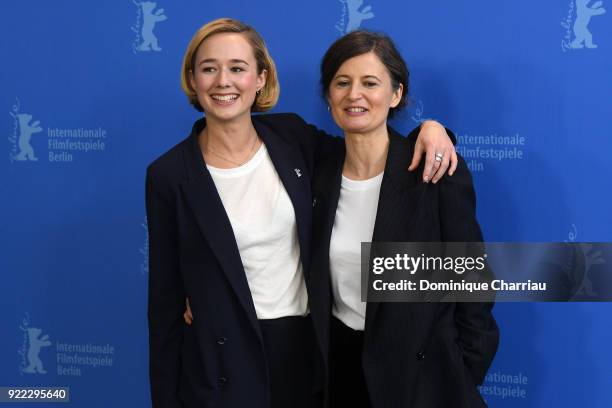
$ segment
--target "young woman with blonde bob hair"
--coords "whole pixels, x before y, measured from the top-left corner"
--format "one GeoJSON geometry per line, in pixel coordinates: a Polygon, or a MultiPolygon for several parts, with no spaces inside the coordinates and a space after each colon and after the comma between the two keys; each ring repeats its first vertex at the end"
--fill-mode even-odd
{"type": "MultiPolygon", "coordinates": [[[[183,63],[181,82],[191,104],[206,116],[196,121],[189,136],[152,163],[147,169],[146,196],[150,251],[149,299],[150,369],[151,393],[154,407],[205,407],[294,408],[319,406],[323,403],[327,361],[323,348],[322,306],[309,296],[315,283],[309,278],[312,211],[311,179],[316,161],[341,148],[342,142],[307,124],[296,114],[251,115],[272,109],[279,96],[277,72],[263,40],[253,28],[233,19],[218,19],[201,27],[190,42],[183,63]],[[185,306],[185,299],[189,299],[194,318],[192,325],[185,325],[182,317],[185,306]]],[[[445,160],[429,167],[437,179],[445,172],[454,151],[443,127],[432,121],[422,127],[421,136],[428,141],[427,151],[445,152],[445,160]]]]}

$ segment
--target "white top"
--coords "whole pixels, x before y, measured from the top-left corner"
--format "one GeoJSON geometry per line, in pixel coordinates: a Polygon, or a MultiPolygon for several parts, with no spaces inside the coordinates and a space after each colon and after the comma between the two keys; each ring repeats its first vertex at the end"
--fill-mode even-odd
{"type": "Polygon", "coordinates": [[[270,319],[288,316],[304,316],[307,312],[307,293],[302,270],[296,220],[293,205],[278,175],[264,144],[248,162],[236,168],[220,169],[207,165],[232,226],[258,319],[270,319]]]}
{"type": "Polygon", "coordinates": [[[366,180],[352,180],[342,176],[341,188],[330,243],[330,267],[332,288],[334,297],[334,303],[332,313],[347,326],[355,330],[364,330],[366,309],[366,303],[361,301],[361,242],[370,242],[372,239],[383,173],[366,180]]]}

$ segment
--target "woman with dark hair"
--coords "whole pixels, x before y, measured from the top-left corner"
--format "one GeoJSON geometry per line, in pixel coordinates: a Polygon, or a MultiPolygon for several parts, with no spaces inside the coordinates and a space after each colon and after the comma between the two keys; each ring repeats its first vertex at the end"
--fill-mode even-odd
{"type": "MultiPolygon", "coordinates": [[[[204,407],[297,408],[319,406],[324,388],[326,359],[321,336],[326,330],[311,297],[311,282],[309,278],[312,210],[311,179],[315,161],[336,150],[341,141],[329,138],[294,114],[252,115],[272,108],[278,99],[279,89],[275,66],[262,38],[252,27],[231,19],[219,19],[206,24],[195,33],[185,53],[182,70],[182,86],[191,104],[206,116],[196,121],[189,136],[153,162],[147,169],[146,198],[149,238],[149,286],[148,299],[151,399],[155,408],[204,407]],[[185,326],[181,320],[187,297],[194,314],[193,325],[185,326]]],[[[429,124],[423,128],[438,142],[429,147],[452,154],[454,150],[441,126],[429,124]]],[[[447,163],[438,163],[436,179],[446,170],[447,163]]]]}
{"type": "Polygon", "coordinates": [[[387,119],[404,106],[408,92],[408,68],[391,40],[383,35],[366,31],[354,31],[337,40],[327,51],[321,63],[321,88],[335,122],[344,130],[345,151],[330,155],[315,171],[313,180],[314,212],[311,279],[313,283],[312,297],[318,307],[332,309],[316,311],[323,316],[331,316],[330,353],[330,382],[332,407],[424,407],[486,407],[476,387],[482,382],[495,354],[498,343],[498,329],[491,313],[492,303],[366,303],[361,301],[361,242],[458,242],[481,241],[482,235],[475,216],[475,195],[469,170],[461,157],[455,174],[434,185],[419,183],[422,165],[416,174],[403,171],[415,146],[411,139],[402,137],[387,124],[387,119]]]}

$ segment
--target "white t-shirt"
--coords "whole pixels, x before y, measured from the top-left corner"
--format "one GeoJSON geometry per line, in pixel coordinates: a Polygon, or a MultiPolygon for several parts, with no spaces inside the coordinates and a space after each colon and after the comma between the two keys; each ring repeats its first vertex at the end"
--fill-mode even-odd
{"type": "Polygon", "coordinates": [[[372,239],[383,173],[366,180],[352,180],[342,176],[340,194],[330,242],[330,271],[334,302],[332,313],[347,326],[355,330],[364,330],[366,309],[366,303],[361,301],[361,242],[370,242],[372,239]]]}
{"type": "Polygon", "coordinates": [[[236,168],[224,169],[207,166],[209,170],[231,223],[253,300],[258,319],[270,319],[288,316],[302,316],[307,314],[307,293],[303,275],[295,214],[292,203],[278,175],[264,144],[248,162],[236,168]]]}

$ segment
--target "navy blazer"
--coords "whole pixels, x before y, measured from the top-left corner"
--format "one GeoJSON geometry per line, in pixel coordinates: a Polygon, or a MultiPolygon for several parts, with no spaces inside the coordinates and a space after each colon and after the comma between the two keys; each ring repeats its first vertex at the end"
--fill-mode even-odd
{"type": "MultiPolygon", "coordinates": [[[[485,407],[484,402],[475,386],[481,384],[497,350],[499,334],[497,326],[491,313],[492,303],[372,303],[367,304],[362,365],[372,406],[376,408],[440,408],[485,407]]],[[[459,158],[458,168],[452,177],[446,176],[436,184],[422,182],[423,165],[415,172],[407,172],[416,137],[404,138],[389,128],[389,148],[380,192],[372,242],[482,242],[482,235],[475,216],[475,197],[471,176],[463,159],[459,158]]],[[[316,285],[312,295],[331,308],[329,256],[330,240],[340,193],[342,169],[345,155],[343,151],[331,156],[314,170],[313,192],[316,205],[314,209],[313,243],[311,281],[326,283],[316,285]]],[[[331,314],[320,312],[323,317],[331,314]]]]}
{"type": "MultiPolygon", "coordinates": [[[[205,119],[195,122],[191,135],[152,163],[147,169],[146,200],[149,234],[149,288],[148,311],[150,342],[150,380],[153,406],[157,408],[196,407],[231,407],[268,408],[270,400],[266,361],[262,336],[245,273],[230,222],[198,146],[197,136],[205,126],[205,119]],[[191,326],[184,324],[185,297],[189,298],[194,320],[191,326]]],[[[322,157],[342,147],[343,140],[327,137],[294,114],[253,115],[253,122],[258,134],[265,144],[277,172],[292,202],[296,217],[301,259],[309,299],[312,299],[312,281],[309,276],[312,217],[311,178],[316,157],[322,157]]],[[[325,308],[309,304],[319,349],[313,382],[313,393],[323,389],[326,379],[326,354],[320,351],[327,342],[321,335],[328,330],[322,326],[327,319],[319,315],[325,308]]]]}

